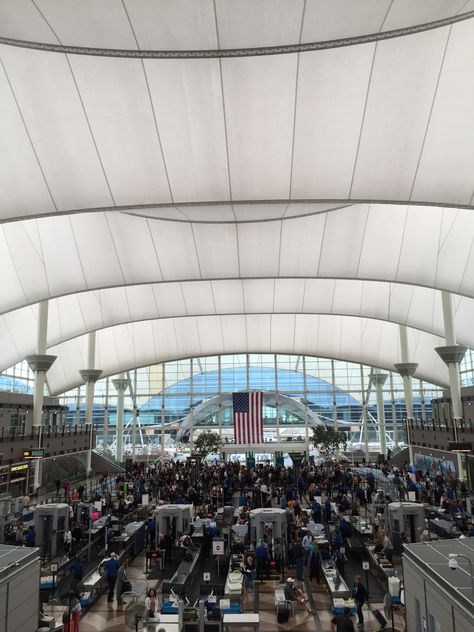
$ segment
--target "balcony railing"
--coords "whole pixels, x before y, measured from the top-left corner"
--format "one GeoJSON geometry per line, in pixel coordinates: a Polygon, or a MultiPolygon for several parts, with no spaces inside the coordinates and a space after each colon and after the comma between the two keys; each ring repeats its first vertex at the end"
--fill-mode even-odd
{"type": "MultiPolygon", "coordinates": [[[[25,427],[4,427],[0,428],[0,442],[10,442],[29,441],[39,437],[40,434],[45,439],[53,437],[70,436],[86,436],[90,434],[89,426],[83,425],[62,425],[60,426],[52,426],[34,427],[26,429],[25,427]]],[[[92,431],[96,432],[98,430],[95,424],[92,431]]]]}

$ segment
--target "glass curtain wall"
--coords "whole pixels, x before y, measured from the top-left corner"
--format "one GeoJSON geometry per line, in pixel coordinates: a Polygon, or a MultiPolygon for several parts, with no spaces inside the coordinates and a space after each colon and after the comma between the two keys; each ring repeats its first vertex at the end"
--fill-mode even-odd
{"type": "MultiPolygon", "coordinates": [[[[175,444],[180,425],[187,420],[192,419],[194,430],[182,439],[186,442],[192,441],[203,428],[220,432],[225,441],[233,441],[232,407],[231,396],[234,391],[259,390],[264,392],[263,416],[265,436],[270,439],[286,440],[299,437],[305,438],[307,424],[309,438],[312,434],[311,426],[317,418],[348,432],[355,446],[363,443],[362,420],[362,402],[368,397],[369,441],[376,441],[376,399],[374,389],[367,393],[371,367],[347,362],[309,356],[270,354],[237,354],[186,359],[137,369],[126,373],[132,385],[136,384],[136,394],[127,389],[125,396],[125,453],[130,452],[132,444],[132,423],[134,398],[138,409],[137,422],[136,451],[157,452],[163,443],[167,446],[175,444]]],[[[110,377],[98,381],[95,388],[94,421],[99,427],[98,442],[114,449],[117,396],[110,377]],[[104,432],[105,418],[109,428],[104,432]]],[[[393,434],[393,423],[398,423],[398,438],[403,441],[404,431],[402,421],[406,414],[402,380],[398,374],[390,374],[383,388],[385,415],[389,441],[393,434]]],[[[441,389],[413,378],[415,415],[429,417],[431,412],[430,399],[441,395],[441,389]]],[[[85,423],[85,387],[82,386],[60,397],[60,403],[69,406],[68,423],[85,423]]]]}
{"type": "MultiPolygon", "coordinates": [[[[265,393],[263,412],[265,436],[281,438],[305,436],[307,426],[309,435],[315,418],[349,431],[354,443],[363,442],[362,421],[362,403],[366,401],[369,423],[369,441],[375,441],[377,412],[375,389],[367,390],[371,366],[311,356],[275,354],[234,354],[220,356],[198,357],[139,368],[125,373],[132,387],[125,392],[125,453],[131,448],[133,407],[137,408],[137,450],[157,450],[164,441],[167,445],[175,440],[180,424],[192,415],[195,425],[194,436],[204,428],[217,431],[229,440],[233,440],[231,396],[234,391],[260,390],[265,393]]],[[[117,396],[112,376],[96,382],[93,418],[99,428],[98,441],[114,448],[117,396]]],[[[406,414],[402,380],[398,374],[383,371],[389,375],[383,387],[384,408],[389,439],[393,436],[393,422],[399,423],[399,439],[404,440],[404,430],[402,421],[406,414]]],[[[0,374],[0,390],[27,393],[33,393],[34,377],[25,361],[0,374]]],[[[431,399],[443,396],[440,387],[413,378],[414,417],[431,419],[431,399]]],[[[60,396],[57,402],[69,407],[65,422],[72,425],[85,423],[85,386],[80,386],[60,396]]],[[[473,386],[474,366],[474,351],[468,350],[461,364],[460,373],[462,386],[473,386]]]]}

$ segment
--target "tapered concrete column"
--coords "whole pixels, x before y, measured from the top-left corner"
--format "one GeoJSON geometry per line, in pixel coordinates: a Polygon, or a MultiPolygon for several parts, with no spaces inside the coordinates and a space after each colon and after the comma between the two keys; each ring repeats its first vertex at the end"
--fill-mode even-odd
{"type": "MultiPolygon", "coordinates": [[[[41,448],[42,442],[42,421],[44,390],[46,373],[54,362],[57,356],[46,354],[47,344],[48,308],[48,301],[38,303],[38,318],[37,333],[36,354],[30,355],[25,358],[35,377],[33,403],[33,429],[38,427],[38,448],[41,448]]],[[[38,459],[35,466],[34,485],[35,492],[41,485],[41,465],[38,459]]]]}
{"type": "Polygon", "coordinates": [[[86,468],[87,472],[87,476],[89,476],[91,471],[91,452],[94,447],[93,444],[93,412],[94,390],[95,384],[102,374],[102,370],[96,369],[86,369],[84,370],[80,370],[79,372],[86,385],[86,407],[85,422],[89,432],[89,451],[88,449],[86,468]]]}
{"type": "Polygon", "coordinates": [[[418,368],[418,363],[413,363],[406,362],[394,364],[394,367],[402,378],[403,384],[407,419],[414,419],[413,400],[413,395],[411,378],[418,368]]]}
{"type": "MultiPolygon", "coordinates": [[[[467,347],[460,345],[449,345],[435,348],[435,350],[448,367],[449,375],[451,400],[452,404],[452,411],[454,422],[464,419],[463,418],[459,372],[459,364],[463,358],[467,350],[467,347]]],[[[457,428],[455,428],[455,432],[457,435],[457,428]]]]}
{"type": "Polygon", "coordinates": [[[364,441],[365,455],[366,463],[369,463],[370,459],[369,447],[368,428],[368,421],[367,406],[364,400],[362,404],[362,409],[363,431],[364,441]]]}
{"type": "Polygon", "coordinates": [[[377,416],[379,429],[380,445],[380,453],[386,456],[387,447],[386,446],[386,431],[384,407],[383,394],[383,386],[387,379],[388,375],[380,372],[378,369],[374,369],[370,375],[370,379],[375,387],[376,392],[377,410],[377,416]]]}
{"type": "Polygon", "coordinates": [[[464,356],[467,348],[456,343],[456,337],[454,325],[452,299],[452,295],[448,292],[442,291],[442,301],[446,346],[438,347],[435,350],[448,367],[453,418],[455,435],[457,440],[457,432],[456,421],[463,418],[460,386],[459,369],[459,364],[464,356]]]}
{"type": "Polygon", "coordinates": [[[113,384],[117,391],[117,406],[116,429],[116,459],[121,462],[123,461],[123,433],[124,411],[124,398],[125,392],[130,386],[130,380],[124,378],[124,373],[120,373],[120,378],[112,380],[113,384]]]}

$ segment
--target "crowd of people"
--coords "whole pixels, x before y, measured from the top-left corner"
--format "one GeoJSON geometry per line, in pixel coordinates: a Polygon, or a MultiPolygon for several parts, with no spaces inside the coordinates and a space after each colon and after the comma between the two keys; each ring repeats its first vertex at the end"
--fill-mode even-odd
{"type": "MultiPolygon", "coordinates": [[[[148,464],[137,462],[127,473],[112,480],[105,475],[88,496],[84,485],[72,486],[66,481],[56,481],[57,497],[70,505],[70,527],[64,531],[64,554],[71,557],[70,571],[74,590],[84,576],[84,566],[75,556],[88,528],[102,516],[112,516],[119,520],[139,506],[144,495],[148,495],[150,505],[180,503],[193,504],[195,518],[214,518],[218,507],[232,504],[237,495],[240,499],[239,511],[233,522],[248,526],[251,509],[273,507],[287,510],[286,541],[272,537],[270,523],[264,538],[253,546],[249,534],[245,541],[243,573],[245,593],[252,591],[255,581],[265,581],[271,571],[286,572],[285,599],[303,604],[309,614],[313,612],[311,601],[305,594],[305,580],[315,587],[323,584],[323,563],[329,559],[341,575],[345,574],[344,543],[354,534],[350,520],[342,517],[363,515],[373,518],[375,546],[391,563],[394,551],[391,535],[373,510],[373,503],[386,501],[386,481],[401,500],[414,491],[417,500],[435,505],[461,518],[461,528],[466,536],[474,536],[474,526],[470,523],[465,502],[466,489],[463,484],[429,472],[412,471],[408,466],[390,468],[386,463],[376,467],[357,467],[330,462],[319,465],[304,461],[297,473],[291,469],[265,462],[249,468],[236,461],[200,464],[190,460],[185,462],[171,461],[148,464]],[[307,528],[310,521],[327,534],[329,546],[323,550],[307,528]],[[90,511],[90,503],[103,509],[90,511]]],[[[163,549],[165,564],[175,558],[181,560],[194,545],[192,527],[189,533],[177,535],[176,530],[158,534],[154,517],[151,513],[147,523],[147,545],[150,550],[163,549]]],[[[113,551],[104,564],[109,603],[116,597],[118,605],[122,605],[122,595],[129,587],[126,559],[120,560],[113,551]]],[[[360,627],[364,626],[363,607],[368,595],[359,575],[355,575],[352,591],[360,627]]],[[[213,539],[221,534],[212,520],[210,525],[202,528],[202,556],[205,561],[211,553],[213,539]]],[[[35,546],[35,527],[29,527],[25,533],[20,522],[14,536],[16,545],[35,546]]],[[[351,618],[345,612],[334,619],[337,630],[350,630],[351,618]]],[[[158,608],[157,594],[152,591],[147,595],[147,607],[150,613],[158,608]]],[[[430,539],[425,529],[419,535],[422,541],[430,539]]]]}

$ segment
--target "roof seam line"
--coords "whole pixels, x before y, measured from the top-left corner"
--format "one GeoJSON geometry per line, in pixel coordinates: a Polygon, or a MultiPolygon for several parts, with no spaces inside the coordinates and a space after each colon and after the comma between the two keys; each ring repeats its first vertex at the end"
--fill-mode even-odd
{"type": "Polygon", "coordinates": [[[347,47],[388,40],[436,29],[468,20],[474,17],[474,10],[465,13],[422,24],[386,31],[316,42],[258,47],[225,49],[155,50],[143,50],[91,47],[69,45],[23,40],[1,36],[0,44],[8,46],[57,53],[105,57],[155,59],[191,59],[199,58],[204,59],[279,55],[347,47]]]}

